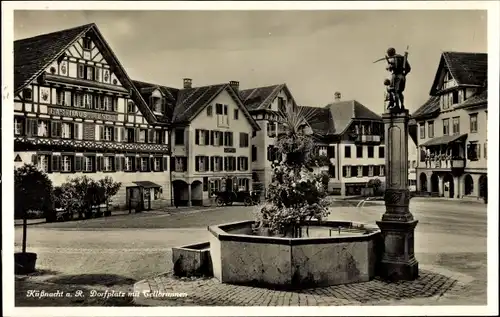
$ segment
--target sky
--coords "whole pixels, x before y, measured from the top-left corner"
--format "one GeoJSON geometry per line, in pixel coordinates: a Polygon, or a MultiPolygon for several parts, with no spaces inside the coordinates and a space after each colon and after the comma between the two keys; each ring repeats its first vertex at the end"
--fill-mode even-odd
{"type": "Polygon", "coordinates": [[[324,106],[334,100],[334,92],[341,92],[343,101],[355,99],[374,111],[383,112],[384,79],[388,77],[384,62],[372,63],[383,56],[388,47],[394,47],[401,54],[409,47],[409,60],[413,71],[408,75],[405,96],[406,107],[414,111],[427,100],[442,51],[487,52],[487,11],[458,10],[356,11],[329,10],[325,11],[47,11],[18,11],[14,12],[14,40],[20,39],[89,23],[95,23],[132,79],[181,88],[183,77],[192,78],[194,87],[238,80],[242,89],[286,83],[298,104],[305,106],[324,106]]]}

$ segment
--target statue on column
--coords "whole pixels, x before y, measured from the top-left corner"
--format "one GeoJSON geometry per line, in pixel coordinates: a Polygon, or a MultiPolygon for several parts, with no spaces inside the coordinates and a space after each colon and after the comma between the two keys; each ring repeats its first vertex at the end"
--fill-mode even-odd
{"type": "Polygon", "coordinates": [[[395,48],[389,48],[386,53],[385,57],[374,62],[378,62],[385,59],[387,61],[387,65],[386,69],[391,73],[391,78],[384,81],[386,88],[385,100],[387,104],[387,108],[392,112],[396,112],[404,110],[404,97],[403,93],[405,89],[406,79],[407,74],[411,71],[411,67],[408,61],[408,52],[406,51],[403,55],[397,54],[395,48]]]}

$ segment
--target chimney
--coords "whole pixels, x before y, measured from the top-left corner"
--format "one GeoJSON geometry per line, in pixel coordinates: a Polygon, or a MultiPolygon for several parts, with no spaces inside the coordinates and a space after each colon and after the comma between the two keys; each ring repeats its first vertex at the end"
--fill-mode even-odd
{"type": "Polygon", "coordinates": [[[334,94],[334,98],[335,102],[340,102],[341,100],[341,93],[339,92],[335,92],[334,94]]]}
{"type": "Polygon", "coordinates": [[[184,78],[183,81],[183,88],[186,89],[192,88],[192,79],[190,78],[184,78]]]}
{"type": "Polygon", "coordinates": [[[239,81],[230,81],[229,83],[232,88],[237,92],[239,91],[239,81]]]}

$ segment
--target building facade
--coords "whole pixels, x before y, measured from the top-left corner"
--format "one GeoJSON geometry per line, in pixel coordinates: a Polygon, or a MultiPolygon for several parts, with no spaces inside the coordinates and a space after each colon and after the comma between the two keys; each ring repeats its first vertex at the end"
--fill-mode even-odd
{"type": "Polygon", "coordinates": [[[443,52],[431,89],[429,100],[416,111],[413,115],[418,128],[419,158],[417,168],[417,187],[419,191],[450,198],[461,198],[478,199],[485,196],[487,191],[487,54],[475,53],[443,52]]]}
{"type": "Polygon", "coordinates": [[[75,28],[15,41],[14,150],[15,166],[31,163],[47,173],[55,186],[59,186],[70,178],[84,175],[97,180],[109,176],[123,184],[115,199],[116,204],[123,205],[133,200],[135,204],[141,204],[169,192],[168,168],[169,138],[167,125],[158,121],[138,92],[123,68],[95,25],[90,24],[75,28]],[[140,186],[141,182],[156,182],[156,186],[140,186]]]}

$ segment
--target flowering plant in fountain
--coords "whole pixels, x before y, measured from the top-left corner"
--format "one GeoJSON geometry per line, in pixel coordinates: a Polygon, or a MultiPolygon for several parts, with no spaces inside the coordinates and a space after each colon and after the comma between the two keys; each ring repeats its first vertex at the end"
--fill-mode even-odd
{"type": "Polygon", "coordinates": [[[311,131],[308,125],[308,115],[314,114],[296,106],[289,106],[279,115],[285,133],[281,134],[275,145],[282,159],[274,161],[272,165],[272,180],[269,186],[267,199],[264,204],[258,206],[256,218],[257,229],[267,229],[271,234],[296,237],[300,237],[302,233],[301,229],[307,220],[316,219],[320,221],[329,214],[325,198],[326,194],[322,181],[322,175],[313,173],[312,168],[307,163],[315,145],[311,131]]]}

